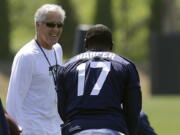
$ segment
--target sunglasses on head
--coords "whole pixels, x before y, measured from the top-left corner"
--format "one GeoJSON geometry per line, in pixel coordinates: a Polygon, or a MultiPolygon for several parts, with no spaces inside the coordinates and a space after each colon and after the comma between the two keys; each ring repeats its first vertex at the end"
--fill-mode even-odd
{"type": "Polygon", "coordinates": [[[59,23],[49,22],[45,22],[46,26],[50,28],[55,28],[55,27],[59,28],[63,27],[63,23],[59,23]]]}

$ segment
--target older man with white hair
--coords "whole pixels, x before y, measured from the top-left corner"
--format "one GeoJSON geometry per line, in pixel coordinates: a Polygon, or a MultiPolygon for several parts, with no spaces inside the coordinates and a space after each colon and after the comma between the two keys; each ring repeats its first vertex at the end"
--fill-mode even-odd
{"type": "Polygon", "coordinates": [[[7,98],[7,111],[23,129],[22,135],[60,135],[60,128],[61,120],[58,114],[57,107],[57,97],[55,89],[56,77],[56,70],[59,65],[62,64],[62,49],[58,41],[62,33],[63,29],[63,25],[65,17],[65,12],[61,6],[53,4],[45,4],[39,8],[36,12],[34,17],[35,23],[36,33],[35,38],[21,48],[16,55],[13,62],[11,74],[8,91],[7,98]]]}

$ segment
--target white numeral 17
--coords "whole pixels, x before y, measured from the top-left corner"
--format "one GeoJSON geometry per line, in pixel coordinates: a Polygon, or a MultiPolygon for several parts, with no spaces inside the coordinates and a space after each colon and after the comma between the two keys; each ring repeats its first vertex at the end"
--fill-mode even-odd
{"type": "MultiPolygon", "coordinates": [[[[111,63],[109,62],[91,62],[90,64],[90,68],[102,68],[102,70],[90,94],[91,95],[97,95],[99,94],[102,87],[106,79],[111,67],[111,63]]],[[[84,93],[84,87],[85,77],[85,73],[86,63],[84,63],[80,64],[77,68],[78,72],[78,88],[77,92],[78,91],[77,95],[80,96],[82,96],[84,93]]]]}

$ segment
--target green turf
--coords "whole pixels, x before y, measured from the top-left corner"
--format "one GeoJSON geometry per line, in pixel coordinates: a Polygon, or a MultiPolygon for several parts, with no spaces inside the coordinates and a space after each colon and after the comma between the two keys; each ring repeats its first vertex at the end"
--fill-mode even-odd
{"type": "Polygon", "coordinates": [[[151,97],[145,97],[143,100],[143,110],[147,113],[148,113],[149,118],[152,125],[159,135],[179,135],[180,133],[180,96],[155,96],[151,97]]]}

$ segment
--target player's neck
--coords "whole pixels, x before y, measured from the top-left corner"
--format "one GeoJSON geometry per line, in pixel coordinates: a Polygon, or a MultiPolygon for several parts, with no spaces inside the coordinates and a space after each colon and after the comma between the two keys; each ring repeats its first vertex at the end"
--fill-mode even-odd
{"type": "Polygon", "coordinates": [[[96,47],[92,47],[87,49],[90,51],[112,51],[108,48],[96,47]]]}

